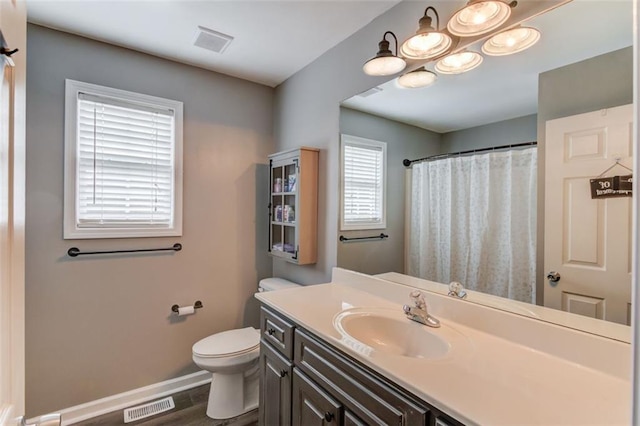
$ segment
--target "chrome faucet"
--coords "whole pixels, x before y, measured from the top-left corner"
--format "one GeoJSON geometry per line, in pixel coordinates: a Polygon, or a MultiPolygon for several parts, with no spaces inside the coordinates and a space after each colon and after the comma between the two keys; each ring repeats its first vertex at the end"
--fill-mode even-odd
{"type": "Polygon", "coordinates": [[[404,312],[409,319],[434,328],[440,327],[440,321],[428,313],[426,304],[423,294],[418,290],[410,292],[410,298],[415,303],[413,307],[405,304],[403,307],[404,312]]]}
{"type": "Polygon", "coordinates": [[[449,284],[449,290],[448,295],[451,296],[463,299],[467,298],[467,294],[463,287],[461,283],[454,281],[449,284]]]}

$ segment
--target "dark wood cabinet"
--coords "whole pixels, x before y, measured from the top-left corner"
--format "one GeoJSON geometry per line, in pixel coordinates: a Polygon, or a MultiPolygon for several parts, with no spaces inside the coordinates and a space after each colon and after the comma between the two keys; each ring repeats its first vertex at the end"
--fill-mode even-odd
{"type": "Polygon", "coordinates": [[[315,426],[338,426],[342,424],[342,405],[329,395],[297,369],[294,369],[293,377],[292,418],[294,425],[315,426]]]}
{"type": "Polygon", "coordinates": [[[398,388],[391,387],[386,381],[381,380],[365,369],[361,367],[353,360],[333,349],[308,333],[300,330],[296,330],[294,340],[294,365],[336,398],[340,400],[356,419],[360,419],[363,424],[376,425],[427,425],[430,410],[425,405],[398,388]]]}
{"type": "Polygon", "coordinates": [[[316,425],[337,426],[393,425],[402,426],[463,426],[460,422],[442,413],[382,376],[297,325],[292,320],[274,312],[268,308],[262,306],[261,319],[262,336],[261,343],[260,425],[265,426],[312,426],[316,425]]]}
{"type": "Polygon", "coordinates": [[[262,342],[260,348],[260,387],[259,392],[260,424],[264,425],[283,426],[291,425],[292,366],[292,364],[280,355],[267,344],[262,342]]]}

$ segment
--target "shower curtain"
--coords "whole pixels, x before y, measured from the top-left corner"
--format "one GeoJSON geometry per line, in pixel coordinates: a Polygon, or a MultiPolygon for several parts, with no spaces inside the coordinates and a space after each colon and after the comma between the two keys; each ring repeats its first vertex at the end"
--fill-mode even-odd
{"type": "Polygon", "coordinates": [[[537,148],[524,149],[448,158],[414,164],[412,173],[408,265],[410,275],[442,283],[460,281],[466,288],[521,301],[535,303],[536,257],[536,204],[537,148]]]}

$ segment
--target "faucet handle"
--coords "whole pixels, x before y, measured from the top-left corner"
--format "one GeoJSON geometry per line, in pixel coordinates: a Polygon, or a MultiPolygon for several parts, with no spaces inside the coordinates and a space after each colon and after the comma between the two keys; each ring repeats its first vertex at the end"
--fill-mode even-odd
{"type": "Polygon", "coordinates": [[[414,303],[417,308],[421,309],[426,311],[427,308],[425,300],[423,294],[418,290],[414,290],[409,295],[411,299],[414,303]]]}
{"type": "Polygon", "coordinates": [[[458,297],[463,299],[467,297],[467,294],[462,285],[462,284],[456,281],[452,281],[449,285],[449,291],[448,295],[458,297]]]}

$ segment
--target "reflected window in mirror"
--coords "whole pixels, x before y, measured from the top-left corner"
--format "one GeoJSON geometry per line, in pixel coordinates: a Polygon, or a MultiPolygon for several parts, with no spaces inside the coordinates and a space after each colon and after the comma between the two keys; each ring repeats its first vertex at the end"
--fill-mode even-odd
{"type": "Polygon", "coordinates": [[[386,229],[386,207],[385,203],[386,171],[386,157],[387,143],[348,135],[342,135],[341,140],[341,213],[340,230],[386,229]]]}

